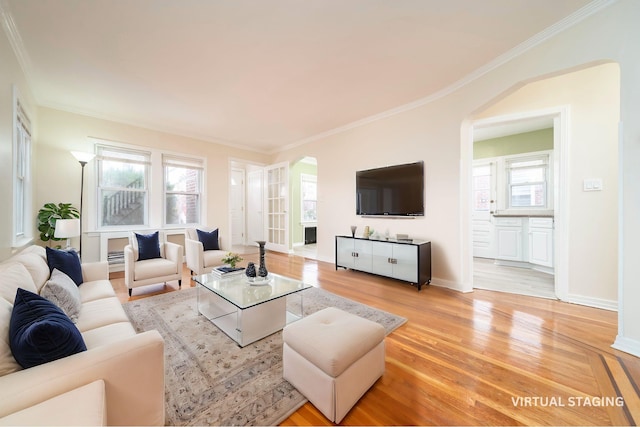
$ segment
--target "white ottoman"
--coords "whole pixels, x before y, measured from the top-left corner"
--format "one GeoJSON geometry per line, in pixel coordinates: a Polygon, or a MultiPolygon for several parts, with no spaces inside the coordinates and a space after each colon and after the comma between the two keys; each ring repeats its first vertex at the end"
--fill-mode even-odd
{"type": "Polygon", "coordinates": [[[339,423],[354,405],[385,371],[384,327],[377,323],[340,310],[331,306],[286,326],[283,331],[283,377],[295,387],[320,411],[331,421],[339,423]]]}

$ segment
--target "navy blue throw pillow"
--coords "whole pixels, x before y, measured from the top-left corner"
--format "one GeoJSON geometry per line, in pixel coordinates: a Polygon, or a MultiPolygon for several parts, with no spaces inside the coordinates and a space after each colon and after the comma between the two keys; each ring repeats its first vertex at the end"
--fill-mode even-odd
{"type": "Polygon", "coordinates": [[[15,360],[24,368],[28,368],[49,362],[87,350],[85,343],[79,330],[60,308],[46,299],[31,292],[18,287],[10,320],[9,331],[10,347],[15,360]]]}
{"type": "Polygon", "coordinates": [[[138,245],[138,261],[150,259],[160,258],[159,233],[158,231],[154,232],[154,233],[146,235],[135,233],[138,245]]]}
{"type": "Polygon", "coordinates": [[[77,286],[81,285],[83,282],[82,270],[79,256],[75,250],[59,250],[46,247],[47,262],[49,267],[50,273],[55,269],[57,269],[71,278],[77,286]]]}
{"type": "Polygon", "coordinates": [[[218,229],[216,229],[210,232],[205,231],[196,229],[198,236],[199,241],[203,244],[204,251],[211,250],[220,250],[219,246],[218,229]]]}

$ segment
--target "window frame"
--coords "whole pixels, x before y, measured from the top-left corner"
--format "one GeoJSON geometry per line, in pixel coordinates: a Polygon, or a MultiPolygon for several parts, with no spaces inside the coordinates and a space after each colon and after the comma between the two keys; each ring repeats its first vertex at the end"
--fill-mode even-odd
{"type": "Polygon", "coordinates": [[[150,181],[152,161],[151,160],[151,151],[141,149],[109,144],[107,141],[95,143],[96,161],[96,182],[95,186],[96,196],[96,229],[102,231],[125,230],[140,228],[146,228],[150,225],[149,217],[151,198],[151,185],[150,181]],[[104,191],[122,191],[123,187],[108,186],[102,187],[101,183],[103,163],[104,160],[110,161],[145,165],[145,169],[143,174],[144,180],[143,190],[126,190],[129,191],[137,191],[144,194],[143,220],[143,224],[117,225],[103,225],[104,208],[102,202],[102,195],[104,191]],[[115,157],[111,157],[103,155],[103,150],[128,154],[132,154],[138,156],[142,156],[145,160],[141,161],[137,160],[127,160],[115,157]]]}
{"type": "Polygon", "coordinates": [[[315,175],[301,173],[300,176],[300,218],[301,224],[313,224],[317,223],[317,176],[315,175]],[[314,201],[316,208],[315,210],[316,214],[316,218],[312,220],[305,220],[305,201],[314,201]],[[305,182],[311,182],[315,184],[316,188],[316,198],[312,200],[304,198],[304,186],[305,182]]]}
{"type": "Polygon", "coordinates": [[[505,163],[504,174],[505,172],[506,206],[507,210],[549,210],[552,204],[549,196],[550,192],[551,178],[551,154],[547,152],[542,153],[528,153],[524,155],[510,156],[505,159],[505,163]],[[544,202],[541,206],[514,206],[512,197],[514,187],[534,186],[532,185],[542,185],[542,189],[544,202]],[[544,180],[516,184],[512,183],[512,176],[511,172],[515,170],[536,169],[544,168],[544,180]],[[534,162],[541,161],[541,165],[511,166],[517,163],[534,162]]]}
{"type": "Polygon", "coordinates": [[[168,153],[162,153],[162,204],[163,208],[162,221],[163,227],[167,228],[178,227],[186,227],[196,225],[201,223],[203,216],[204,184],[204,159],[193,157],[180,156],[168,153]],[[178,223],[167,223],[167,195],[174,195],[197,196],[197,220],[194,222],[178,223]],[[188,169],[194,170],[198,172],[198,191],[171,191],[167,190],[167,172],[169,167],[188,169]]]}
{"type": "Polygon", "coordinates": [[[33,222],[32,215],[26,214],[31,212],[33,190],[31,177],[32,171],[32,129],[30,116],[25,107],[17,87],[13,84],[13,127],[12,150],[12,188],[13,194],[12,247],[17,248],[29,244],[33,239],[33,222]]]}

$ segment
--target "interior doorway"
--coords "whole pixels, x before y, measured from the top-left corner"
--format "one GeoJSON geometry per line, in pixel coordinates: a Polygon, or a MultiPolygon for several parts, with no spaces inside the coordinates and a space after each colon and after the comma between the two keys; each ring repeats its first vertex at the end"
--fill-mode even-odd
{"type": "Polygon", "coordinates": [[[291,244],[294,254],[312,259],[317,259],[317,239],[318,233],[317,208],[317,159],[314,157],[304,157],[291,165],[290,172],[291,177],[290,182],[291,208],[290,224],[291,236],[291,244]]]}
{"type": "Polygon", "coordinates": [[[474,288],[499,291],[553,299],[557,299],[555,270],[558,266],[555,260],[557,238],[555,215],[562,209],[557,197],[560,192],[559,173],[560,168],[559,155],[554,148],[561,147],[559,114],[546,114],[528,113],[515,118],[499,117],[477,122],[473,128],[473,149],[471,201],[471,209],[473,244],[473,280],[474,288]]]}

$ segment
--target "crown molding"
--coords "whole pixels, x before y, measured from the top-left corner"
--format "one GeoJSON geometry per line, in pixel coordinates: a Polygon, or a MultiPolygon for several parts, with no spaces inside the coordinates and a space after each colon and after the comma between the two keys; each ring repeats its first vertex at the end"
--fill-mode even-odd
{"type": "Polygon", "coordinates": [[[282,147],[279,151],[284,151],[338,134],[377,121],[418,108],[447,96],[524,53],[577,24],[582,21],[617,2],[619,0],[594,0],[580,9],[530,38],[454,83],[424,98],[397,107],[312,136],[282,147]]]}
{"type": "Polygon", "coordinates": [[[33,88],[32,70],[33,70],[30,58],[26,50],[12,14],[8,0],[0,0],[0,21],[6,35],[24,75],[28,85],[31,89],[31,91],[38,104],[38,97],[33,88]]]}

